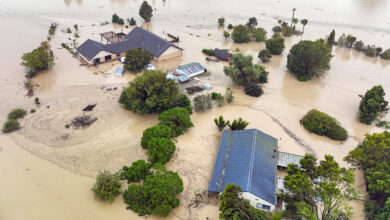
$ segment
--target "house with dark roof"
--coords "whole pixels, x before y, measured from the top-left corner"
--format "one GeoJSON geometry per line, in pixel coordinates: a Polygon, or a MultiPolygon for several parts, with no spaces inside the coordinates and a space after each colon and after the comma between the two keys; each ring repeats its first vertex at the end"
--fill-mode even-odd
{"type": "Polygon", "coordinates": [[[278,148],[278,140],[256,129],[250,129],[246,130],[224,130],[221,138],[218,152],[208,188],[208,192],[222,193],[227,183],[239,185],[242,190],[241,196],[249,200],[251,205],[256,208],[270,211],[274,210],[277,204],[277,180],[278,148]]]}
{"type": "Polygon", "coordinates": [[[213,52],[213,55],[219,59],[223,61],[227,61],[227,62],[231,60],[232,58],[232,54],[224,50],[223,50],[216,48],[215,48],[213,52]]]}
{"type": "Polygon", "coordinates": [[[81,62],[85,63],[89,65],[95,65],[100,63],[118,59],[125,56],[126,52],[131,49],[138,48],[142,48],[151,51],[156,61],[161,61],[180,56],[182,55],[182,51],[183,49],[172,43],[150,32],[139,27],[135,27],[132,31],[127,34],[122,40],[114,41],[113,43],[105,44],[89,39],[79,46],[77,50],[78,51],[81,62]]]}

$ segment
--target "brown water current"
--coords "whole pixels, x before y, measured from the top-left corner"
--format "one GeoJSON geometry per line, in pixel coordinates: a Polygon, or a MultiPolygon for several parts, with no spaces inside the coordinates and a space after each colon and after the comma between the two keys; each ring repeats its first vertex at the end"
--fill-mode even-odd
{"type": "MultiPolygon", "coordinates": [[[[223,0],[149,0],[155,10],[151,24],[144,24],[137,13],[141,0],[33,0],[0,0],[0,101],[0,123],[4,122],[9,111],[14,108],[37,109],[36,113],[27,115],[21,122],[22,129],[11,134],[0,134],[0,219],[143,219],[131,211],[126,210],[121,198],[117,198],[112,205],[95,200],[91,191],[95,175],[102,169],[114,171],[139,159],[148,159],[139,143],[144,129],[157,123],[157,115],[138,116],[121,108],[117,102],[122,87],[136,76],[128,73],[121,77],[114,76],[113,71],[121,64],[117,61],[94,67],[84,67],[65,50],[61,48],[61,43],[69,43],[74,39],[73,35],[61,31],[78,23],[80,37],[76,41],[80,44],[88,38],[100,40],[99,33],[113,30],[127,33],[131,29],[111,24],[99,25],[105,21],[110,21],[113,12],[124,18],[134,17],[138,24],[165,38],[167,33],[181,36],[179,46],[185,49],[181,58],[155,63],[156,67],[168,71],[180,64],[196,61],[204,64],[211,74],[199,77],[201,83],[209,83],[214,86],[213,91],[224,92],[227,86],[234,90],[235,99],[233,103],[202,113],[196,113],[191,116],[195,126],[177,139],[177,152],[167,165],[168,169],[178,171],[184,182],[184,192],[180,195],[181,203],[166,219],[218,219],[218,208],[214,202],[203,203],[196,208],[188,208],[195,191],[207,189],[217,150],[220,133],[214,126],[213,119],[221,115],[230,120],[240,117],[250,122],[249,128],[257,128],[279,139],[280,150],[298,154],[312,153],[321,159],[327,154],[332,154],[344,167],[349,165],[341,160],[364,139],[365,133],[380,132],[384,130],[363,124],[357,121],[359,96],[374,85],[381,84],[390,98],[390,62],[375,58],[370,58],[354,50],[334,47],[330,70],[320,78],[307,82],[298,82],[296,77],[286,71],[287,54],[290,47],[302,39],[313,40],[328,35],[332,29],[336,29],[336,40],[341,33],[352,34],[367,44],[380,46],[385,49],[390,47],[390,2],[386,0],[271,0],[247,0],[243,1],[223,0]],[[295,18],[310,20],[302,36],[293,36],[286,39],[286,48],[281,56],[275,56],[265,65],[269,73],[269,82],[264,85],[264,95],[259,98],[249,97],[223,73],[224,62],[217,63],[207,62],[201,52],[202,48],[224,48],[253,55],[255,62],[259,62],[257,55],[264,43],[235,44],[222,37],[223,28],[217,28],[217,19],[223,16],[226,21],[224,25],[245,23],[249,17],[256,16],[260,25],[270,33],[279,19],[290,21],[292,8],[296,8],[295,18]],[[33,98],[28,98],[23,85],[25,72],[19,64],[22,54],[35,48],[47,38],[47,32],[51,22],[58,22],[59,28],[50,43],[56,57],[54,69],[38,74],[32,81],[38,85],[33,98]],[[298,121],[311,108],[316,108],[337,118],[348,131],[350,137],[344,142],[338,142],[306,132],[298,121]],[[99,119],[89,128],[84,130],[65,129],[65,125],[81,113],[85,105],[98,103],[92,114],[99,119]],[[41,101],[40,107],[34,104],[34,97],[39,97],[41,101]]],[[[363,219],[362,203],[353,201],[354,213],[353,219],[363,219]]],[[[356,188],[364,195],[364,179],[361,172],[356,172],[356,188]]],[[[390,121],[390,114],[383,118],[390,121]]],[[[150,219],[161,219],[151,215],[150,219]]]]}

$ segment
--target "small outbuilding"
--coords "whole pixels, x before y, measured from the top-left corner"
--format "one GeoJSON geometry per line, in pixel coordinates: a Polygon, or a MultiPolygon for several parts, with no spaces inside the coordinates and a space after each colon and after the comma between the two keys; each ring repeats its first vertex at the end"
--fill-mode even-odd
{"type": "Polygon", "coordinates": [[[219,59],[223,61],[229,62],[232,58],[232,54],[224,50],[223,50],[216,48],[215,48],[213,52],[213,55],[219,59]]]}
{"type": "Polygon", "coordinates": [[[201,65],[202,64],[195,62],[193,62],[188,64],[180,66],[177,67],[175,72],[179,75],[184,75],[190,78],[194,77],[203,73],[206,72],[206,68],[201,65]]]}

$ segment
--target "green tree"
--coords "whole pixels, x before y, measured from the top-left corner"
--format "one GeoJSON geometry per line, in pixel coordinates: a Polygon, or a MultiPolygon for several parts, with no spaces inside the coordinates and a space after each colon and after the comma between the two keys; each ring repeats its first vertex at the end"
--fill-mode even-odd
{"type": "Polygon", "coordinates": [[[160,216],[167,216],[175,207],[179,206],[180,202],[176,195],[180,194],[183,190],[183,182],[178,173],[166,170],[164,166],[160,164],[155,164],[150,171],[150,172],[146,177],[142,185],[131,184],[123,194],[123,201],[127,204],[127,208],[136,212],[140,215],[153,214],[160,216]]]}
{"type": "Polygon", "coordinates": [[[228,29],[233,29],[233,25],[231,24],[229,24],[228,27],[228,29]]]}
{"type": "Polygon", "coordinates": [[[273,37],[265,41],[266,49],[267,49],[272,53],[270,54],[276,55],[280,55],[283,51],[285,47],[284,40],[285,39],[278,34],[275,34],[273,37]]]}
{"type": "Polygon", "coordinates": [[[238,120],[236,119],[230,124],[228,124],[229,128],[232,130],[244,130],[249,124],[250,123],[244,120],[240,117],[238,120]]]}
{"type": "Polygon", "coordinates": [[[125,60],[124,63],[125,63],[124,68],[129,71],[134,72],[138,72],[144,69],[145,67],[154,57],[151,51],[142,49],[143,48],[134,48],[126,52],[125,60]]]}
{"type": "Polygon", "coordinates": [[[272,57],[270,50],[266,49],[264,49],[260,51],[258,55],[258,58],[264,63],[269,61],[272,57]]]}
{"type": "Polygon", "coordinates": [[[21,58],[22,60],[21,65],[25,67],[29,70],[30,74],[28,75],[32,76],[41,71],[49,69],[53,66],[54,66],[54,55],[52,50],[43,48],[44,47],[39,47],[28,53],[24,53],[22,57],[21,58]]]}
{"type": "Polygon", "coordinates": [[[376,56],[379,56],[383,49],[381,47],[377,47],[375,48],[376,52],[376,56]]]}
{"type": "Polygon", "coordinates": [[[133,81],[129,82],[129,87],[123,89],[119,102],[123,105],[123,107],[134,112],[138,114],[155,113],[159,113],[176,106],[179,92],[178,88],[174,81],[166,78],[166,74],[160,71],[145,71],[143,75],[136,77],[133,81]]]}
{"type": "Polygon", "coordinates": [[[194,107],[195,111],[199,112],[203,112],[207,110],[212,108],[213,107],[212,100],[210,94],[200,94],[202,95],[197,95],[194,99],[194,107]]]}
{"type": "Polygon", "coordinates": [[[135,21],[134,17],[131,17],[130,21],[129,19],[128,22],[129,20],[129,25],[133,25],[131,26],[136,25],[136,19],[135,21]]]}
{"type": "Polygon", "coordinates": [[[173,130],[169,127],[165,125],[155,125],[155,126],[148,128],[145,131],[144,129],[143,135],[141,139],[141,146],[145,149],[147,148],[148,144],[149,141],[153,138],[171,138],[175,136],[175,134],[173,130]]]}
{"type": "Polygon", "coordinates": [[[227,103],[231,103],[234,99],[233,92],[230,88],[226,88],[225,95],[224,95],[225,97],[225,101],[226,99],[227,103]]]}
{"type": "Polygon", "coordinates": [[[224,128],[230,124],[229,120],[225,121],[223,117],[224,116],[219,116],[219,118],[215,118],[214,121],[215,125],[217,126],[218,130],[222,131],[224,128]]]}
{"type": "Polygon", "coordinates": [[[143,1],[143,2],[139,10],[139,14],[141,18],[142,17],[146,22],[150,22],[152,17],[153,17],[153,10],[151,6],[149,5],[147,1],[143,1]]]}
{"type": "Polygon", "coordinates": [[[191,104],[191,100],[183,93],[179,95],[177,102],[177,106],[180,107],[185,108],[190,115],[193,113],[191,104]]]}
{"type": "Polygon", "coordinates": [[[169,127],[174,131],[174,135],[177,136],[181,135],[187,128],[193,127],[193,123],[191,121],[188,111],[185,109],[176,107],[165,111],[160,114],[159,118],[160,124],[165,125],[169,127]]]}
{"type": "Polygon", "coordinates": [[[222,17],[218,19],[218,22],[219,26],[224,26],[225,21],[226,20],[222,17]]]}
{"type": "Polygon", "coordinates": [[[384,51],[380,56],[381,58],[386,60],[390,60],[390,49],[388,49],[384,51]]]}
{"type": "MultiPolygon", "coordinates": [[[[377,52],[376,53],[375,47],[368,46],[364,51],[364,54],[367,56],[371,57],[375,57],[377,52]]],[[[356,42],[355,45],[356,48],[356,44],[359,42],[356,42]]]]}
{"type": "Polygon", "coordinates": [[[253,97],[257,97],[261,96],[264,92],[263,93],[262,87],[255,83],[251,83],[247,85],[246,85],[244,90],[245,94],[246,94],[253,97]]]}
{"type": "Polygon", "coordinates": [[[22,118],[27,115],[27,112],[23,109],[18,108],[16,109],[15,109],[10,112],[9,111],[8,118],[9,119],[11,119],[15,120],[19,118],[22,118]]]}
{"type": "Polygon", "coordinates": [[[246,25],[251,28],[253,28],[258,25],[258,23],[256,17],[253,17],[249,18],[249,19],[246,25]]]}
{"type": "Polygon", "coordinates": [[[235,26],[231,35],[232,38],[235,43],[246,43],[251,41],[251,31],[249,27],[245,25],[240,24],[240,25],[235,26]]]}
{"type": "Polygon", "coordinates": [[[18,130],[20,128],[20,124],[14,119],[8,119],[3,125],[2,132],[4,133],[8,133],[18,130]]]}
{"type": "Polygon", "coordinates": [[[354,175],[352,170],[340,167],[331,155],[325,155],[325,160],[317,164],[317,159],[312,155],[306,154],[304,158],[300,160],[300,166],[293,164],[289,164],[287,168],[287,175],[284,179],[284,184],[285,190],[282,191],[281,198],[287,203],[285,214],[289,217],[296,219],[311,219],[315,220],[336,219],[345,219],[344,216],[351,217],[351,212],[347,202],[357,199],[358,195],[353,186],[354,180],[354,175]],[[318,200],[323,202],[317,202],[318,200]]]}
{"type": "Polygon", "coordinates": [[[329,63],[332,56],[330,47],[322,40],[312,41],[304,40],[295,45],[291,48],[289,53],[287,57],[287,66],[288,70],[298,76],[303,76],[310,79],[314,76],[318,77],[322,75],[323,71],[328,70],[330,67],[329,63]]]}
{"type": "Polygon", "coordinates": [[[117,23],[119,18],[120,18],[115,12],[112,16],[112,21],[113,23],[117,23]]]}
{"type": "Polygon", "coordinates": [[[267,34],[267,33],[264,28],[260,27],[254,27],[251,29],[252,33],[252,37],[254,38],[256,42],[261,42],[266,40],[267,34]]]}
{"type": "Polygon", "coordinates": [[[348,135],[347,131],[344,129],[336,119],[326,114],[315,109],[311,109],[300,121],[302,125],[303,123],[304,128],[310,132],[311,132],[315,133],[319,135],[324,135],[332,139],[337,140],[343,141],[347,139],[348,135]]]}
{"type": "Polygon", "coordinates": [[[292,27],[288,26],[283,26],[282,28],[282,32],[283,36],[288,37],[294,34],[294,29],[292,27]]]}
{"type": "Polygon", "coordinates": [[[140,160],[133,162],[131,166],[130,167],[124,166],[123,167],[120,174],[121,179],[126,179],[127,181],[127,183],[134,182],[138,182],[146,177],[149,173],[149,169],[151,168],[152,164],[144,161],[145,160],[140,160]]]}
{"type": "Polygon", "coordinates": [[[152,138],[148,143],[147,149],[148,149],[147,153],[150,157],[150,161],[153,163],[157,163],[164,164],[168,162],[172,156],[176,149],[176,147],[172,140],[168,138],[152,138]]]}
{"type": "Polygon", "coordinates": [[[114,198],[122,193],[121,189],[120,189],[122,184],[120,179],[120,175],[117,173],[112,174],[108,171],[102,171],[104,172],[100,172],[96,178],[96,182],[92,189],[94,193],[96,198],[98,198],[102,200],[106,200],[110,202],[113,202],[114,198]]]}
{"type": "Polygon", "coordinates": [[[225,31],[223,31],[223,36],[226,40],[229,36],[230,38],[230,36],[229,32],[225,31]]]}
{"type": "Polygon", "coordinates": [[[356,37],[351,35],[348,35],[345,39],[345,44],[350,48],[352,48],[353,45],[356,40],[356,37]]]}
{"type": "MultiPolygon", "coordinates": [[[[364,50],[364,42],[360,40],[356,42],[354,46],[357,51],[361,51],[364,50]]],[[[375,57],[376,52],[374,49],[373,57],[374,55],[375,57]]]]}
{"type": "Polygon", "coordinates": [[[303,25],[302,30],[302,35],[304,33],[304,29],[307,24],[308,24],[308,20],[306,19],[302,19],[301,21],[302,27],[303,25]]]}
{"type": "Polygon", "coordinates": [[[377,85],[372,88],[366,92],[367,93],[363,96],[359,106],[359,120],[364,123],[369,124],[376,119],[379,113],[388,110],[388,102],[384,99],[385,93],[382,87],[383,86],[377,85]]]}
{"type": "Polygon", "coordinates": [[[327,44],[332,47],[335,43],[335,30],[332,30],[332,31],[328,37],[327,40],[327,44]]]}

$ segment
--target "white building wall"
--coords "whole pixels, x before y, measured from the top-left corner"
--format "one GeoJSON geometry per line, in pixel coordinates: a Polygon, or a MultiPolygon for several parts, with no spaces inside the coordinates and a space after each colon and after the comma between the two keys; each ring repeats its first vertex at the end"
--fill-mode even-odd
{"type": "Polygon", "coordinates": [[[97,58],[100,58],[100,62],[102,62],[107,61],[103,58],[105,58],[105,56],[111,55],[112,60],[113,59],[116,59],[117,57],[117,55],[103,50],[101,51],[91,59],[92,64],[93,62],[93,60],[97,58]]]}
{"type": "Polygon", "coordinates": [[[259,204],[261,208],[261,205],[267,205],[271,207],[270,210],[266,210],[269,211],[273,211],[275,208],[275,206],[268,202],[256,196],[251,193],[247,192],[242,192],[241,195],[241,197],[246,199],[250,201],[250,205],[258,209],[262,209],[258,207],[259,204]]]}

